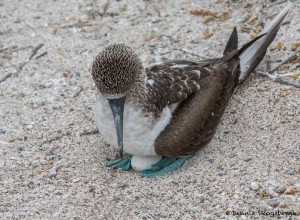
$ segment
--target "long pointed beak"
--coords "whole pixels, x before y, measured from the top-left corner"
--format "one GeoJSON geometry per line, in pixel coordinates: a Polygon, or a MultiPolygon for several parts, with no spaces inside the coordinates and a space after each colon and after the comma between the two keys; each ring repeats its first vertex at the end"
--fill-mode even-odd
{"type": "Polygon", "coordinates": [[[126,98],[126,96],[123,96],[123,97],[116,99],[108,99],[108,101],[109,103],[113,114],[114,122],[116,130],[118,146],[120,154],[121,159],[123,159],[123,118],[124,106],[126,98]]]}

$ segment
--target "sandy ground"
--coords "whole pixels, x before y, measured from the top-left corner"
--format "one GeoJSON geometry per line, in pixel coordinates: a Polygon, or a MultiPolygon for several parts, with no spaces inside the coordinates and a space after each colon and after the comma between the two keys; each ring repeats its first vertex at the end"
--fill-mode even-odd
{"type": "MultiPolygon", "coordinates": [[[[106,161],[115,157],[116,151],[102,140],[100,134],[96,133],[92,110],[95,102],[95,87],[90,74],[91,63],[96,55],[106,46],[115,42],[124,42],[136,51],[146,66],[169,59],[180,58],[196,60],[200,58],[177,49],[182,49],[206,58],[219,56],[234,25],[238,27],[241,44],[247,42],[259,27],[280,10],[285,4],[273,5],[280,1],[247,1],[176,1],[136,1],[112,1],[106,6],[105,1],[67,1],[1,0],[0,5],[0,205],[0,219],[298,219],[300,215],[300,89],[273,82],[267,78],[254,74],[237,91],[230,103],[214,138],[208,145],[176,172],[154,179],[147,179],[134,172],[115,171],[104,167],[106,161]],[[189,11],[203,9],[218,13],[214,18],[191,14],[189,11]],[[44,44],[29,61],[32,51],[40,44],[44,44]],[[250,212],[243,215],[236,212],[250,212]],[[297,215],[289,218],[292,212],[297,215]],[[288,216],[282,212],[291,212],[288,216]]],[[[292,53],[292,42],[300,42],[300,3],[296,1],[273,45],[283,42],[283,46],[268,52],[273,66],[292,53]]],[[[295,62],[286,65],[280,72],[297,74],[300,63],[295,62]]],[[[266,61],[257,70],[266,71],[266,61]]],[[[294,76],[294,81],[299,83],[299,77],[294,76]]]]}

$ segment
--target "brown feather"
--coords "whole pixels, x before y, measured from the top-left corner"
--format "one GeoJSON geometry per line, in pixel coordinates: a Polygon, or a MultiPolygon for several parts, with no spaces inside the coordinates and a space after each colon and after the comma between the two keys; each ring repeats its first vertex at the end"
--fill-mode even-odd
{"type": "MultiPolygon", "coordinates": [[[[160,111],[166,106],[183,100],[193,93],[199,91],[200,87],[199,82],[210,74],[205,70],[201,70],[202,65],[198,63],[189,61],[177,60],[179,61],[171,61],[163,64],[157,65],[151,68],[146,70],[147,78],[155,81],[156,82],[152,85],[147,84],[150,93],[150,97],[160,111]],[[175,67],[180,65],[186,65],[186,67],[175,67]]],[[[207,63],[204,64],[207,65],[207,63]]]]}
{"type": "MultiPolygon", "coordinates": [[[[194,153],[211,140],[219,123],[220,119],[223,114],[227,104],[237,85],[240,72],[238,58],[235,58],[225,64],[222,59],[205,67],[197,66],[192,67],[197,71],[201,73],[198,80],[189,81],[184,84],[184,88],[179,87],[178,84],[173,85],[169,88],[171,92],[167,99],[177,102],[183,100],[175,111],[174,111],[172,119],[168,126],[161,132],[155,143],[155,149],[157,154],[170,157],[178,157],[188,155],[194,153]],[[183,93],[178,96],[178,90],[183,93]],[[197,88],[193,86],[197,84],[197,88]],[[171,89],[176,87],[176,90],[171,89]]],[[[193,71],[182,72],[190,77],[192,75],[193,71]]]]}

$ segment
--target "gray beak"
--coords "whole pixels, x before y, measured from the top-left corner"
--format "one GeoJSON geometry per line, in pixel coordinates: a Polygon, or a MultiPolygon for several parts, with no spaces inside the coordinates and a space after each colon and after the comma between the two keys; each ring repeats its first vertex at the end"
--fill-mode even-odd
{"type": "Polygon", "coordinates": [[[118,146],[120,154],[121,159],[123,159],[123,118],[124,106],[126,98],[126,96],[123,96],[123,97],[116,99],[108,99],[113,115],[116,130],[118,146]]]}

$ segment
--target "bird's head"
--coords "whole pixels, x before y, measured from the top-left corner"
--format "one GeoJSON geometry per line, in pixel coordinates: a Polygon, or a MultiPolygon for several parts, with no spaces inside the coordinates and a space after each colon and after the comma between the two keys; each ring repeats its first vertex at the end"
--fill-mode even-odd
{"type": "Polygon", "coordinates": [[[123,44],[114,44],[105,48],[96,58],[93,63],[92,68],[92,75],[96,85],[100,93],[105,97],[109,99],[113,99],[118,98],[125,96],[131,87],[134,83],[137,77],[141,74],[143,68],[139,57],[135,54],[131,48],[123,44]]]}
{"type": "Polygon", "coordinates": [[[139,57],[135,54],[131,48],[123,44],[114,44],[105,48],[96,58],[93,63],[92,68],[92,75],[98,90],[108,101],[110,105],[113,114],[116,131],[118,139],[118,145],[120,152],[121,159],[123,156],[123,116],[124,106],[127,94],[130,89],[134,84],[137,77],[142,73],[143,67],[139,57]]]}

